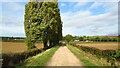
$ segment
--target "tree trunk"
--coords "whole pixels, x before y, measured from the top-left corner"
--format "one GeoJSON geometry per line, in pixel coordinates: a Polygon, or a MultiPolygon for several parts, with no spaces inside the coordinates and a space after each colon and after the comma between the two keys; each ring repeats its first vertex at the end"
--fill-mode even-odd
{"type": "Polygon", "coordinates": [[[44,49],[47,49],[48,48],[47,41],[48,40],[43,40],[44,45],[44,49]]]}
{"type": "Polygon", "coordinates": [[[49,46],[52,47],[53,45],[53,43],[51,39],[49,42],[49,46]]]}

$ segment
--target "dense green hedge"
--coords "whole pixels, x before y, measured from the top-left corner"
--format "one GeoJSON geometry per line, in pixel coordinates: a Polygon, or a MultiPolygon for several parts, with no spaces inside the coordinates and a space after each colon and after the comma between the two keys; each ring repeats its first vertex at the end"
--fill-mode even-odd
{"type": "Polygon", "coordinates": [[[114,64],[115,66],[114,62],[116,61],[119,62],[120,60],[120,50],[101,50],[93,47],[81,46],[74,44],[70,44],[86,52],[88,52],[92,54],[93,55],[95,55],[99,58],[106,58],[108,62],[111,62],[113,66],[114,64]]]}
{"type": "MultiPolygon", "coordinates": [[[[42,52],[46,50],[47,49],[40,49],[34,48],[36,49],[32,49],[21,53],[11,54],[2,54],[2,60],[3,58],[2,64],[3,62],[2,66],[4,67],[9,66],[13,66],[19,63],[24,61],[26,59],[32,56],[38,55],[37,54],[42,52]]],[[[49,48],[51,48],[50,46],[49,48]]]]}

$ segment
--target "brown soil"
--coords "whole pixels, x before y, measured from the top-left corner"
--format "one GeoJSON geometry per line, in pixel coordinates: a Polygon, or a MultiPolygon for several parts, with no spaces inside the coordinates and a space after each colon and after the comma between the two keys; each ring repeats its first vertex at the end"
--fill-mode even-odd
{"type": "Polygon", "coordinates": [[[76,45],[84,46],[93,47],[104,50],[108,50],[109,49],[114,50],[119,49],[118,44],[118,42],[111,42],[107,43],[79,43],[76,45]]]}
{"type": "MultiPolygon", "coordinates": [[[[11,42],[0,42],[1,45],[2,43],[2,53],[14,53],[23,52],[27,50],[27,47],[25,43],[11,42]]],[[[43,48],[43,44],[42,43],[38,43],[36,44],[37,48],[43,48]]]]}
{"type": "Polygon", "coordinates": [[[66,46],[61,46],[55,53],[48,63],[47,62],[47,66],[82,66],[82,63],[78,60],[80,59],[77,59],[75,55],[72,53],[71,52],[66,46]]]}

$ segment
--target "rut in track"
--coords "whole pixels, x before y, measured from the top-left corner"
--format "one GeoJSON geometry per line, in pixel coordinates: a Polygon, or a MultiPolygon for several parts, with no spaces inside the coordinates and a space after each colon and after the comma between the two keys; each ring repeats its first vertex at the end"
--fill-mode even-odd
{"type": "Polygon", "coordinates": [[[47,66],[82,66],[82,63],[78,60],[80,59],[76,59],[78,58],[65,46],[61,46],[55,53],[52,58],[48,61],[47,66]]]}

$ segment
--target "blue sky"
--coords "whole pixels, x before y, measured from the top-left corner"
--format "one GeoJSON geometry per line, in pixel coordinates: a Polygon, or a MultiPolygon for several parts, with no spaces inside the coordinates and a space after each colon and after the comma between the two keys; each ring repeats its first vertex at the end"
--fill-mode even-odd
{"type": "MultiPolygon", "coordinates": [[[[60,10],[61,18],[63,22],[63,34],[64,36],[68,34],[70,34],[79,36],[88,35],[86,36],[103,35],[118,35],[118,3],[116,2],[98,2],[92,1],[94,2],[90,2],[86,1],[88,2],[59,2],[59,6],[60,10]]],[[[24,26],[24,7],[27,2],[2,2],[2,9],[0,9],[2,12],[2,17],[0,21],[0,27],[1,33],[0,31],[0,36],[8,36],[21,37],[25,37],[24,26]]]]}

